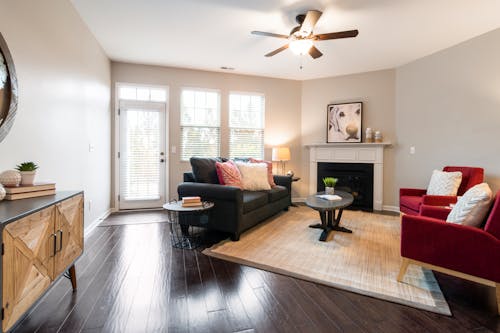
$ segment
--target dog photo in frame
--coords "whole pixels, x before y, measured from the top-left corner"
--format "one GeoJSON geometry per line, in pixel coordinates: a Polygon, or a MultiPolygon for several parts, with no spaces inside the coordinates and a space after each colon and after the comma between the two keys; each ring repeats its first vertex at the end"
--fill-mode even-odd
{"type": "Polygon", "coordinates": [[[362,109],[362,102],[353,102],[351,103],[340,103],[328,104],[327,109],[327,143],[361,142],[362,109]]]}

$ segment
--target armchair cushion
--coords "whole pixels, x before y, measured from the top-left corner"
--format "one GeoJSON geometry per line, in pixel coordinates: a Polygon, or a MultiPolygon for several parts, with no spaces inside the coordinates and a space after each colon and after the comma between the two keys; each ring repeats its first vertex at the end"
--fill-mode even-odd
{"type": "Polygon", "coordinates": [[[482,183],[474,186],[465,192],[465,194],[459,199],[445,221],[475,227],[480,227],[490,207],[492,199],[492,192],[487,183],[482,183]]]}
{"type": "Polygon", "coordinates": [[[448,206],[457,202],[457,196],[446,196],[428,195],[424,195],[422,198],[422,205],[443,206],[448,206]]]}
{"type": "Polygon", "coordinates": [[[401,205],[411,209],[412,210],[418,212],[422,203],[422,197],[418,196],[401,196],[400,199],[400,203],[401,205]]]}
{"type": "Polygon", "coordinates": [[[438,170],[434,170],[432,174],[430,182],[427,191],[427,195],[437,195],[456,196],[461,183],[462,178],[462,174],[460,171],[452,172],[446,172],[438,170]]]}

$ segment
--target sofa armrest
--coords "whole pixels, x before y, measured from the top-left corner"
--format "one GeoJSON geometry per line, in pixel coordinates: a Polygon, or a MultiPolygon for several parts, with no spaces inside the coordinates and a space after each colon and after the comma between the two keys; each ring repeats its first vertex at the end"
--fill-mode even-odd
{"type": "Polygon", "coordinates": [[[426,194],[426,189],[422,189],[404,188],[400,188],[400,196],[422,196],[426,194]]]}
{"type": "Polygon", "coordinates": [[[500,240],[481,229],[467,226],[450,223],[441,220],[419,216],[404,215],[402,219],[401,232],[401,256],[408,258],[487,279],[500,282],[500,245],[500,240]]]}
{"type": "Polygon", "coordinates": [[[238,187],[228,186],[218,184],[198,183],[194,183],[186,182],[178,185],[177,191],[180,198],[187,196],[199,196],[203,199],[207,200],[214,199],[233,201],[235,201],[242,204],[243,200],[242,190],[238,187]]]}
{"type": "Polygon", "coordinates": [[[422,216],[429,217],[441,220],[446,220],[451,210],[450,208],[441,207],[428,205],[421,205],[419,214],[422,216]]]}
{"type": "Polygon", "coordinates": [[[431,195],[424,195],[422,198],[422,203],[423,205],[442,206],[449,206],[449,205],[457,202],[457,196],[451,196],[431,195]]]}
{"type": "Polygon", "coordinates": [[[186,182],[195,182],[195,180],[193,172],[184,172],[183,175],[183,181],[186,182]]]}
{"type": "Polygon", "coordinates": [[[291,188],[292,179],[290,176],[274,175],[273,174],[273,178],[276,185],[285,186],[283,187],[291,188]]]}

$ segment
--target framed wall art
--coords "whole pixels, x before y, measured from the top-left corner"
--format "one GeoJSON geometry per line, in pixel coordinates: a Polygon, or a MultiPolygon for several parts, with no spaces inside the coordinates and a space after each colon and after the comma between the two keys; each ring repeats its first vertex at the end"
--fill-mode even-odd
{"type": "Polygon", "coordinates": [[[17,107],[17,80],[12,59],[6,43],[1,34],[0,35],[0,143],[8,133],[13,123],[17,107]]]}
{"type": "Polygon", "coordinates": [[[361,126],[362,122],[362,102],[353,102],[351,103],[328,104],[327,109],[327,143],[336,143],[361,142],[361,136],[362,130],[361,126]]]}

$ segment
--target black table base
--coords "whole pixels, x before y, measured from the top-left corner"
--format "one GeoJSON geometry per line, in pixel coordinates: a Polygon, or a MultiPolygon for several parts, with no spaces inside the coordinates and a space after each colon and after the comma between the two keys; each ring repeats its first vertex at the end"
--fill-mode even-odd
{"type": "Polygon", "coordinates": [[[335,210],[318,211],[321,219],[321,223],[315,224],[309,226],[310,228],[323,229],[323,231],[319,239],[321,241],[326,241],[328,236],[331,231],[337,231],[341,232],[352,233],[352,231],[346,228],[339,226],[340,221],[342,214],[343,210],[342,208],[337,210],[337,212],[335,215],[335,210]]]}

